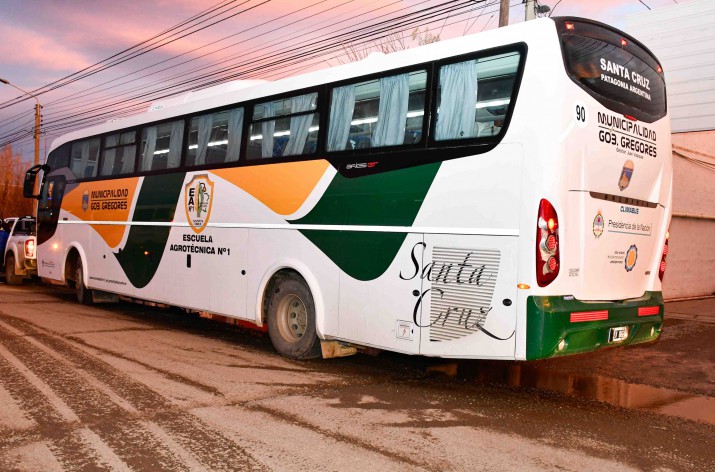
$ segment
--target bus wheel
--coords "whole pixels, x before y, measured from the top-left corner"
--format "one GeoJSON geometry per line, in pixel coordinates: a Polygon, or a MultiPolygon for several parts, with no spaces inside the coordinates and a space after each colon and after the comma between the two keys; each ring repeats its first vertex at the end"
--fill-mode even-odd
{"type": "Polygon", "coordinates": [[[269,291],[267,303],[267,317],[268,331],[272,344],[280,355],[295,359],[309,359],[319,357],[321,353],[320,341],[316,332],[316,321],[314,301],[311,293],[305,281],[297,275],[287,274],[281,274],[272,282],[269,291]]]}
{"type": "Polygon", "coordinates": [[[93,303],[92,290],[86,287],[83,281],[83,269],[81,260],[78,260],[76,269],[75,274],[75,288],[77,299],[80,304],[86,305],[90,305],[93,303]]]}
{"type": "Polygon", "coordinates": [[[23,280],[22,276],[16,274],[15,269],[15,259],[14,255],[10,254],[7,257],[5,267],[6,283],[9,285],[21,285],[23,280]]]}

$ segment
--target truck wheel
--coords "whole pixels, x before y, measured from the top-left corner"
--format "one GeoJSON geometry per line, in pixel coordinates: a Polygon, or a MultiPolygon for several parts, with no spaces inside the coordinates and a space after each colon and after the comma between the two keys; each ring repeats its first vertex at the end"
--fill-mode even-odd
{"type": "Polygon", "coordinates": [[[75,289],[77,297],[78,303],[85,305],[91,305],[93,302],[92,290],[86,287],[83,281],[83,269],[81,260],[78,260],[75,275],[75,289]]]}
{"type": "Polygon", "coordinates": [[[296,359],[309,359],[319,357],[321,353],[320,341],[316,332],[316,321],[314,301],[311,293],[305,281],[297,275],[287,274],[282,274],[277,276],[271,284],[267,298],[267,320],[269,336],[274,347],[278,353],[286,357],[296,359]]]}
{"type": "Polygon", "coordinates": [[[24,278],[20,275],[17,275],[15,271],[15,257],[12,253],[7,256],[5,267],[6,283],[9,285],[21,285],[24,278]]]}

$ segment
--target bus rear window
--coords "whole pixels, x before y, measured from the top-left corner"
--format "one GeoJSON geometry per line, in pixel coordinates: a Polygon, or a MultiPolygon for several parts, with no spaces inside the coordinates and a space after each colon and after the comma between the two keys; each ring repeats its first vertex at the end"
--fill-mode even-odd
{"type": "Polygon", "coordinates": [[[636,45],[632,45],[625,39],[619,38],[620,46],[592,37],[570,34],[563,34],[561,39],[567,71],[573,80],[606,106],[617,112],[636,116],[645,121],[652,122],[664,116],[666,112],[665,86],[662,75],[655,70],[646,62],[630,52],[628,48],[635,48],[644,51],[636,45]]]}

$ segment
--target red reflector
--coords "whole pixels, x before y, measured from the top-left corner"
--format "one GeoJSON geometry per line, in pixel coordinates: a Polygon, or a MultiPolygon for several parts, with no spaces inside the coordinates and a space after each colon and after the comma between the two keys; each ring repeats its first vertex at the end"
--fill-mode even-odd
{"type": "Polygon", "coordinates": [[[666,268],[666,262],[664,261],[662,261],[660,267],[660,272],[663,273],[665,272],[666,268]]]}
{"type": "Polygon", "coordinates": [[[664,246],[663,252],[663,256],[666,256],[668,253],[668,246],[666,243],[664,246]]]}
{"type": "Polygon", "coordinates": [[[624,115],[625,118],[632,121],[636,121],[638,120],[634,117],[630,115],[624,115]]]}
{"type": "Polygon", "coordinates": [[[623,47],[627,46],[628,43],[627,42],[625,39],[621,38],[621,46],[623,47]]]}
{"type": "Polygon", "coordinates": [[[569,30],[574,30],[575,26],[573,23],[567,22],[565,24],[566,29],[569,30]]]}
{"type": "Polygon", "coordinates": [[[574,312],[570,314],[570,322],[582,322],[604,320],[608,319],[608,310],[602,310],[600,311],[574,312]]]}
{"type": "Polygon", "coordinates": [[[658,306],[653,306],[649,307],[639,307],[638,312],[638,316],[645,316],[658,315],[660,310],[658,306]]]}

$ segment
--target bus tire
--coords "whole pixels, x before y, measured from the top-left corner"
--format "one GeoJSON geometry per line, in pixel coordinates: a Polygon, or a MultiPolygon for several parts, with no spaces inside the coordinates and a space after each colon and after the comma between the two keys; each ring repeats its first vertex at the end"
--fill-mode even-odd
{"type": "Polygon", "coordinates": [[[92,290],[86,287],[83,281],[83,271],[82,262],[78,258],[75,273],[75,290],[77,297],[78,302],[83,305],[91,305],[93,302],[92,290]]]}
{"type": "Polygon", "coordinates": [[[316,320],[314,300],[310,291],[305,281],[297,275],[291,274],[279,274],[271,284],[267,299],[267,321],[269,337],[276,351],[283,356],[294,359],[310,359],[319,357],[321,353],[321,346],[316,330],[316,320]]]}
{"type": "Polygon", "coordinates": [[[5,265],[5,269],[6,283],[9,285],[21,285],[24,278],[20,275],[17,275],[15,269],[15,256],[12,254],[8,254],[5,265]]]}

